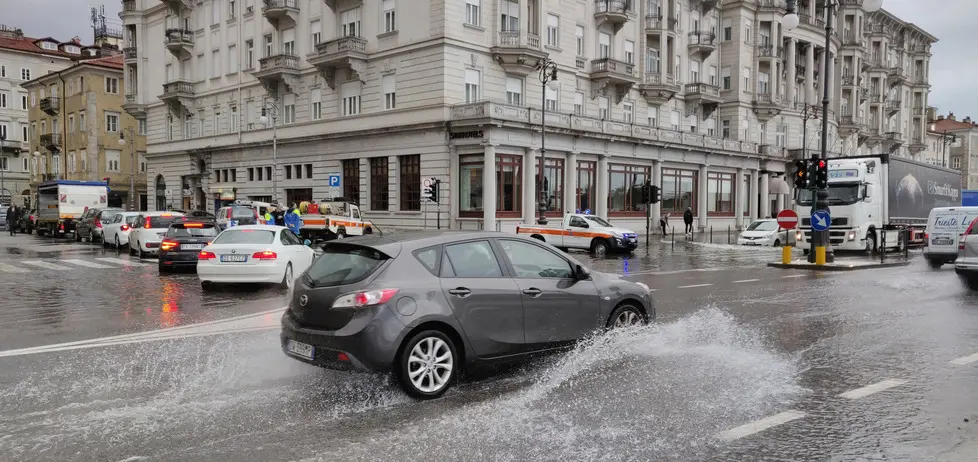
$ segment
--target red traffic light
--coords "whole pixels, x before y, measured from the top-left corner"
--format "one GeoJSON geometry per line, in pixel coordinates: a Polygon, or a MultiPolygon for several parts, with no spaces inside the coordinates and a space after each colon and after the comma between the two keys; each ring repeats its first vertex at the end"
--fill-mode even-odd
{"type": "Polygon", "coordinates": [[[824,169],[826,166],[826,162],[823,160],[819,160],[818,164],[818,168],[820,169],[824,169]]]}

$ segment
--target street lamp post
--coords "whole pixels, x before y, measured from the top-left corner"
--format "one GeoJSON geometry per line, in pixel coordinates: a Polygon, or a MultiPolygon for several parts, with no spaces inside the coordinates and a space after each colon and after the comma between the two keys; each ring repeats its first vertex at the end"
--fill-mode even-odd
{"type": "Polygon", "coordinates": [[[120,146],[124,146],[127,142],[124,134],[129,133],[130,143],[131,166],[130,177],[129,204],[129,210],[132,211],[136,209],[135,204],[135,186],[136,166],[137,162],[136,157],[136,142],[135,131],[130,127],[125,127],[120,133],[119,142],[120,146]]]}
{"type": "MultiPolygon", "coordinates": [[[[0,164],[0,197],[4,196],[6,195],[5,180],[5,175],[4,171],[6,168],[6,166],[0,164]]],[[[0,133],[0,151],[2,151],[3,146],[6,141],[6,133],[0,133]]],[[[10,199],[12,204],[12,194],[10,194],[10,199]]],[[[0,154],[1,157],[4,154],[0,153],[0,154]]]]}
{"type": "Polygon", "coordinates": [[[545,146],[546,128],[545,120],[547,111],[546,104],[546,96],[547,88],[556,91],[559,86],[557,79],[557,65],[554,61],[547,59],[540,67],[540,72],[539,76],[542,91],[541,102],[541,154],[539,168],[539,191],[538,195],[539,201],[539,213],[538,224],[543,225],[547,224],[546,212],[549,207],[549,199],[546,182],[545,167],[546,169],[546,150],[545,146]]]}
{"type": "Polygon", "coordinates": [[[261,110],[261,115],[259,120],[263,125],[267,125],[270,116],[272,123],[273,134],[272,145],[273,167],[273,184],[272,203],[278,203],[278,178],[279,174],[278,170],[277,151],[277,113],[278,107],[275,102],[267,101],[265,106],[261,110]]]}
{"type": "MultiPolygon", "coordinates": [[[[828,109],[831,101],[829,92],[831,75],[829,75],[831,59],[830,49],[834,15],[840,0],[827,0],[824,8],[825,14],[825,26],[823,68],[822,129],[820,158],[827,162],[828,124],[827,118],[829,113],[828,109]]],[[[796,28],[801,21],[796,11],[796,0],[787,0],[786,9],[787,13],[782,19],[782,25],[789,30],[796,28]]],[[[816,240],[825,247],[825,261],[830,262],[835,259],[831,248],[830,235],[828,230],[817,233],[812,229],[813,244],[816,240]]],[[[871,13],[879,10],[882,5],[882,0],[865,0],[862,4],[862,10],[871,13]]],[[[813,210],[817,210],[820,205],[819,199],[828,197],[828,190],[817,190],[813,189],[813,210]]]]}

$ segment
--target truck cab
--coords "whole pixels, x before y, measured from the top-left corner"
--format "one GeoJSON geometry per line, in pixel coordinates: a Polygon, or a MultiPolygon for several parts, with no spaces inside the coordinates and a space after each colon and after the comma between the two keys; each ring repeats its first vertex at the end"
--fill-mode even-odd
{"type": "Polygon", "coordinates": [[[565,215],[562,221],[556,225],[517,225],[517,234],[522,234],[548,243],[563,250],[571,248],[589,250],[598,255],[611,251],[633,251],[638,245],[637,235],[634,231],[622,228],[617,228],[603,218],[588,214],[570,213],[565,215]]]}

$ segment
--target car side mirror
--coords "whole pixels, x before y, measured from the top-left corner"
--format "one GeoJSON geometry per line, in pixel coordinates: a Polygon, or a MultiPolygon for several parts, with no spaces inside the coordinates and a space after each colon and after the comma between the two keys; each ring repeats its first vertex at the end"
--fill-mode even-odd
{"type": "Polygon", "coordinates": [[[873,193],[873,185],[867,185],[865,186],[865,190],[864,197],[868,199],[872,197],[873,193]]]}
{"type": "Polygon", "coordinates": [[[311,240],[307,239],[306,238],[303,242],[303,245],[307,246],[311,246],[312,242],[311,240]]]}
{"type": "Polygon", "coordinates": [[[590,276],[589,272],[581,265],[577,264],[579,265],[575,265],[575,280],[587,280],[590,276]]]}

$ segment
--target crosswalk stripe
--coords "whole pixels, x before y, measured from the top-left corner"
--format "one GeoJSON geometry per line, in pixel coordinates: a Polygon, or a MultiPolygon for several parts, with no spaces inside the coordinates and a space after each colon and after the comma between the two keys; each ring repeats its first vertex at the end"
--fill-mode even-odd
{"type": "Polygon", "coordinates": [[[25,269],[16,267],[11,265],[0,263],[0,272],[17,273],[27,273],[31,271],[25,269]]]}
{"type": "Polygon", "coordinates": [[[124,258],[116,257],[103,257],[94,259],[96,260],[109,263],[126,265],[127,266],[148,266],[148,264],[124,258]]]}
{"type": "Polygon", "coordinates": [[[111,266],[101,264],[87,261],[79,259],[66,259],[62,260],[59,260],[66,263],[70,263],[75,265],[87,267],[92,268],[101,268],[99,269],[111,268],[111,266]]]}
{"type": "Polygon", "coordinates": [[[66,271],[70,269],[69,267],[61,265],[57,265],[49,262],[38,260],[26,260],[21,263],[42,268],[55,270],[66,271]]]}

